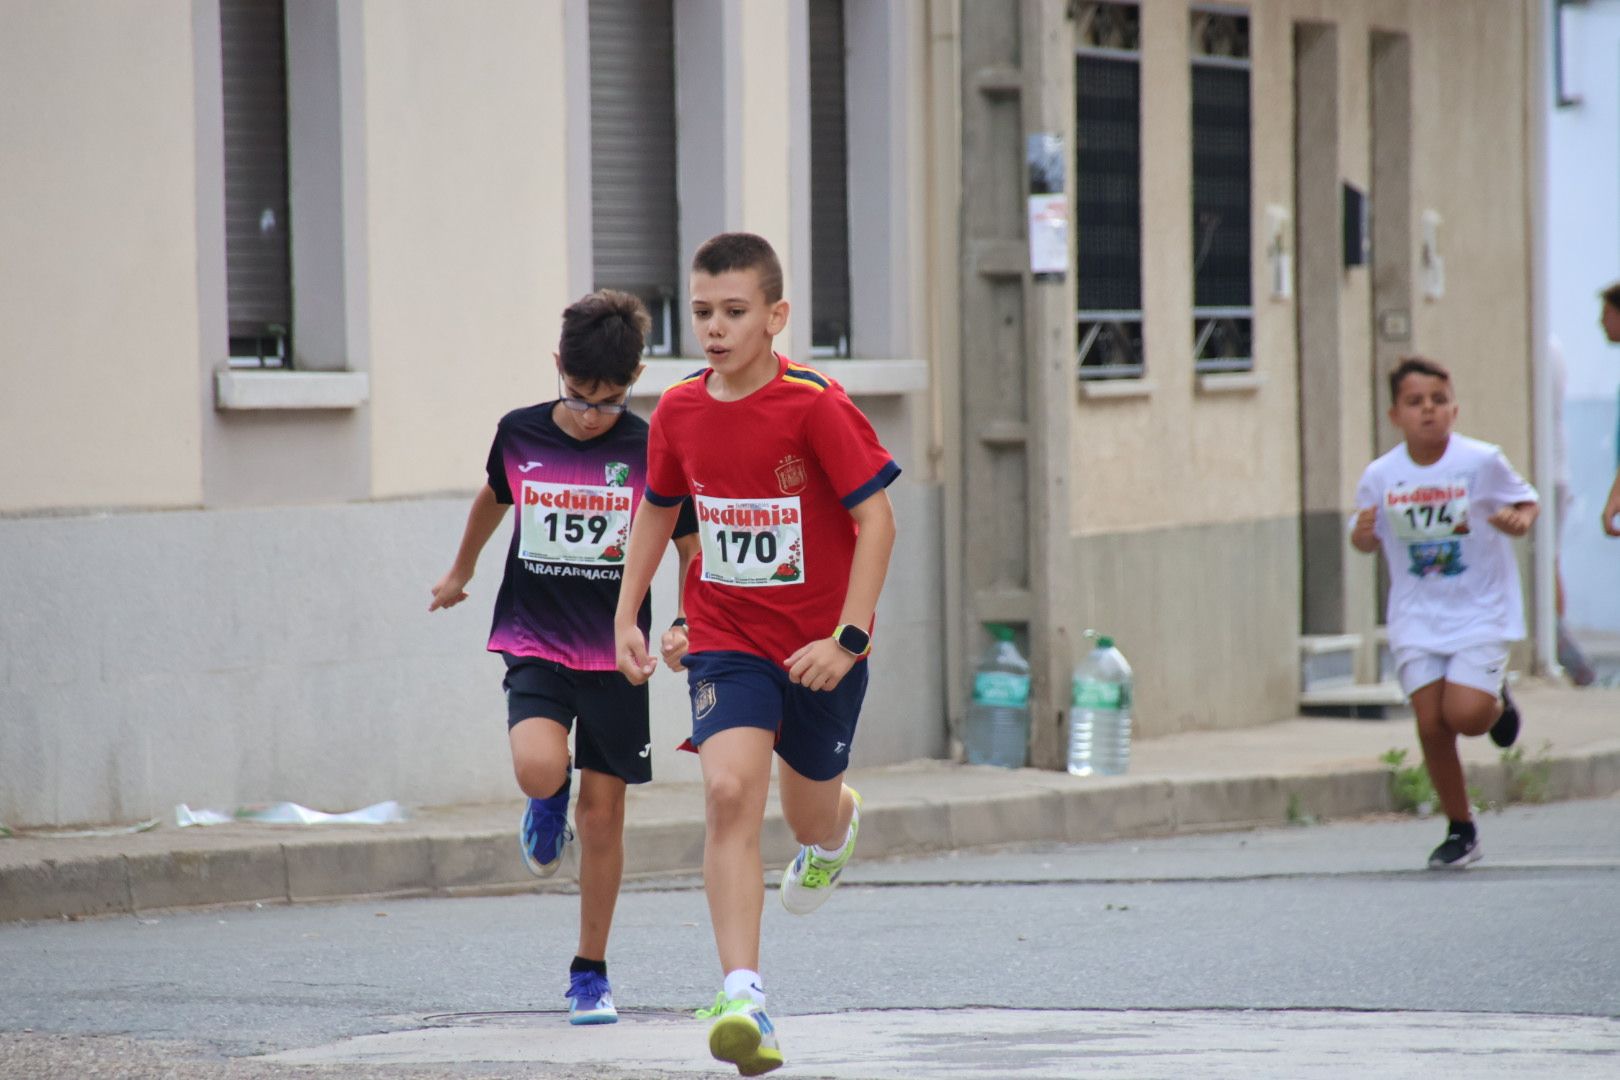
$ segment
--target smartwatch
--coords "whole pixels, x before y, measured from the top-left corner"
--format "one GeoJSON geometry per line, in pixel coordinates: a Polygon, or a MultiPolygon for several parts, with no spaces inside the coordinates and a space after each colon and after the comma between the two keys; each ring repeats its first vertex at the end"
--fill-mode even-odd
{"type": "Polygon", "coordinates": [[[845,651],[858,658],[863,657],[869,652],[871,643],[869,634],[864,630],[852,624],[842,624],[837,627],[832,636],[840,647],[845,651]]]}
{"type": "Polygon", "coordinates": [[[674,619],[670,625],[669,629],[681,628],[685,629],[687,626],[687,620],[683,615],[674,619]]]}

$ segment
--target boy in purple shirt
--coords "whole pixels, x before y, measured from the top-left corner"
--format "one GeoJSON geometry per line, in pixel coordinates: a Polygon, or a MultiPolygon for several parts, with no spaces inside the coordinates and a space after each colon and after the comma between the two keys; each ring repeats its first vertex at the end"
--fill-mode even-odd
{"type": "MultiPolygon", "coordinates": [[[[519,833],[523,857],[536,876],[554,875],[573,833],[566,822],[572,770],[567,737],[576,718],[575,757],[582,777],[576,817],[580,842],[580,943],[570,971],[570,1023],[613,1023],[617,1017],[606,972],[606,944],[622,878],[626,784],[651,780],[651,746],[647,687],[631,685],[617,670],[613,619],[631,521],[645,487],[648,422],[628,412],[629,391],[643,368],[641,355],[650,320],[640,300],[628,294],[602,289],[565,308],[558,354],[559,399],[511,411],[501,419],[486,463],[487,483],[475,496],[453,566],[433,588],[429,612],[463,602],[480,553],[513,504],[519,509],[495,606],[488,648],[505,656],[509,736],[516,778],[528,801],[519,833]]],[[[698,549],[695,517],[688,501],[674,534],[684,580],[686,566],[698,549]]],[[[644,633],[651,626],[650,602],[642,602],[637,620],[644,633]]]]}

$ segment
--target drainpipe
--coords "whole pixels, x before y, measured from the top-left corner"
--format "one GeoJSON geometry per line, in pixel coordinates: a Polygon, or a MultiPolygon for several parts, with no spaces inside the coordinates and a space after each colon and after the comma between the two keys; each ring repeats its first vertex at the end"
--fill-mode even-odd
{"type": "Polygon", "coordinates": [[[1536,672],[1556,677],[1563,674],[1556,657],[1557,614],[1556,610],[1557,566],[1554,423],[1553,389],[1549,360],[1550,308],[1547,279],[1550,254],[1547,199],[1548,177],[1548,113],[1551,103],[1547,54],[1550,20],[1557,17],[1556,0],[1531,0],[1523,6],[1526,70],[1530,83],[1526,95],[1526,165],[1528,282],[1530,303],[1530,350],[1533,380],[1533,442],[1534,482],[1541,499],[1542,511],[1533,528],[1533,637],[1536,672]]]}

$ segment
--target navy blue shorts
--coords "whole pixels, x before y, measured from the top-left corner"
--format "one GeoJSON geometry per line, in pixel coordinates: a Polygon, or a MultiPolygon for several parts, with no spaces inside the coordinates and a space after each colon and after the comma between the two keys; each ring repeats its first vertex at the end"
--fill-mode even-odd
{"type": "Polygon", "coordinates": [[[574,741],[574,765],[616,777],[634,785],[651,780],[651,751],[648,685],[634,686],[618,671],[582,671],[568,668],[552,661],[503,653],[508,669],[502,685],[506,691],[509,729],[524,720],[536,717],[549,718],[571,731],[578,720],[574,741]]]}
{"type": "Polygon", "coordinates": [[[761,657],[737,651],[705,651],[685,656],[693,715],[692,744],[699,746],[714,733],[736,727],[757,727],[777,733],[776,753],[794,770],[811,780],[831,780],[847,770],[852,742],[868,682],[868,664],[864,659],[856,663],[832,691],[813,691],[791,682],[784,668],[761,657]]]}

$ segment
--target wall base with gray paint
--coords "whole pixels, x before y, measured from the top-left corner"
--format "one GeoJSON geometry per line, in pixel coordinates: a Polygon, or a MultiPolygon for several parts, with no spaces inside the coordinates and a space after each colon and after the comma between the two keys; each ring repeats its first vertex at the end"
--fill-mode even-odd
{"type": "Polygon", "coordinates": [[[1284,518],[1081,537],[1074,540],[1072,597],[1080,624],[1113,636],[1134,669],[1136,695],[1133,721],[1137,735],[1149,737],[1189,730],[1242,727],[1295,715],[1298,707],[1300,606],[1299,518],[1284,518]]]}
{"type": "MultiPolygon", "coordinates": [[[[277,509],[156,512],[0,519],[0,819],[10,826],[43,826],[164,818],[180,803],[226,810],[250,802],[290,800],[326,810],[349,809],[387,798],[423,805],[519,798],[509,765],[499,658],[484,650],[508,525],[490,543],[462,606],[428,615],[430,588],[450,564],[465,520],[468,498],[456,497],[277,509]]],[[[940,755],[945,741],[939,489],[902,480],[892,489],[905,546],[893,562],[879,617],[872,683],[855,752],[856,764],[873,765],[940,755]]],[[[655,777],[687,781],[699,776],[695,756],[674,752],[690,725],[683,677],[661,669],[653,684],[655,777]]],[[[669,552],[654,587],[655,627],[672,611],[674,552],[669,552]]]]}

